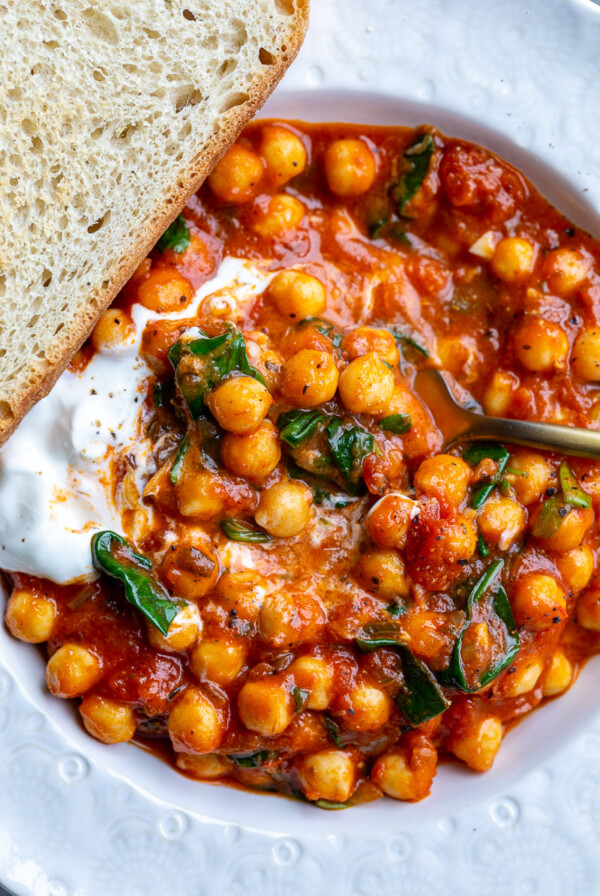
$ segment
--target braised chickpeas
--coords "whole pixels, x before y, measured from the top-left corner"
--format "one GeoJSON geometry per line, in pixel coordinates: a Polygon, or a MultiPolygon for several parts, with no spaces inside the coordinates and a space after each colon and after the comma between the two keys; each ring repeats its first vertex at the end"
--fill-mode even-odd
{"type": "Polygon", "coordinates": [[[233,473],[254,482],[259,482],[267,477],[275,469],[281,458],[281,448],[277,428],[268,420],[263,420],[255,429],[248,433],[238,434],[230,432],[225,435],[221,444],[221,458],[225,467],[233,473]]]}
{"type": "Polygon", "coordinates": [[[352,360],[342,372],[339,379],[339,387],[340,397],[346,409],[353,413],[383,414],[392,398],[395,383],[393,373],[382,359],[374,351],[352,360]]]}
{"type": "Polygon", "coordinates": [[[339,376],[333,357],[327,352],[303,349],[291,357],[285,364],[282,385],[282,390],[286,398],[296,407],[311,408],[324,403],[332,399],[337,391],[339,376]]]}
{"type": "Polygon", "coordinates": [[[522,365],[528,370],[536,372],[541,372],[564,367],[569,353],[570,347],[568,339],[564,331],[558,324],[539,318],[534,318],[523,323],[518,329],[515,335],[515,348],[517,357],[522,365]]]}
{"type": "Polygon", "coordinates": [[[562,297],[568,296],[584,283],[591,269],[591,261],[580,252],[573,249],[562,248],[549,252],[545,259],[544,266],[544,273],[550,289],[562,297]]]}
{"type": "Polygon", "coordinates": [[[311,516],[312,493],[304,483],[299,481],[282,481],[271,486],[262,492],[255,518],[257,523],[273,536],[287,538],[298,535],[307,525],[311,516]]]}
{"type": "Polygon", "coordinates": [[[286,183],[294,177],[303,172],[307,164],[307,153],[301,138],[287,128],[277,125],[268,125],[263,128],[259,147],[261,155],[265,162],[267,173],[274,184],[278,186],[286,183]]]}
{"type": "Polygon", "coordinates": [[[307,798],[312,801],[320,799],[336,802],[346,802],[355,790],[356,774],[355,762],[349,754],[341,750],[328,749],[302,757],[296,764],[296,769],[302,790],[307,798]]]}
{"type": "Polygon", "coordinates": [[[288,647],[314,640],[324,627],[326,620],[326,613],[320,600],[308,594],[279,591],[267,596],[261,606],[258,623],[259,634],[263,641],[275,647],[288,647]]]}
{"type": "Polygon", "coordinates": [[[190,603],[185,605],[177,614],[170,624],[167,635],[163,635],[157,627],[150,623],[147,627],[149,643],[157,650],[176,651],[187,650],[194,645],[202,633],[203,625],[198,608],[195,604],[190,603]]]}
{"type": "Polygon", "coordinates": [[[325,173],[329,187],[335,195],[346,198],[359,196],[369,190],[375,180],[376,172],[376,163],[374,155],[369,147],[362,139],[343,139],[332,142],[326,150],[324,158],[325,173]]]}
{"type": "Polygon", "coordinates": [[[378,757],[371,772],[371,779],[380,786],[385,793],[395,799],[411,801],[421,800],[429,794],[437,766],[437,752],[428,737],[416,735],[407,738],[400,748],[384,753],[378,757]]]}
{"type": "Polygon", "coordinates": [[[513,237],[508,237],[501,240],[496,247],[491,263],[491,267],[494,274],[506,283],[518,283],[527,279],[533,270],[536,256],[535,246],[528,239],[513,237]]]}
{"type": "Polygon", "coordinates": [[[6,624],[13,636],[23,641],[31,643],[42,643],[51,637],[57,615],[55,602],[51,598],[42,596],[30,591],[22,589],[14,589],[8,601],[5,616],[6,624]]]}
{"type": "Polygon", "coordinates": [[[100,679],[103,672],[97,656],[84,647],[73,643],[65,643],[49,658],[46,669],[46,680],[49,690],[56,696],[69,698],[80,696],[93,687],[100,679]]]}
{"type": "Polygon", "coordinates": [[[135,733],[137,725],[135,715],[130,706],[115,701],[95,694],[89,694],[84,697],[79,708],[83,722],[87,730],[92,736],[106,744],[114,744],[121,743],[131,740],[135,733]]]}
{"type": "Polygon", "coordinates": [[[518,625],[525,625],[537,631],[542,631],[565,619],[567,614],[566,597],[556,580],[552,576],[539,573],[529,573],[517,578],[514,588],[512,599],[512,603],[515,619],[518,625]]]}
{"type": "Polygon", "coordinates": [[[292,320],[300,321],[305,318],[321,314],[325,310],[327,301],[325,288],[319,279],[302,271],[292,270],[279,272],[272,280],[268,290],[269,295],[274,302],[277,309],[281,315],[292,320]]]}
{"type": "Polygon", "coordinates": [[[272,398],[267,388],[255,378],[250,376],[238,376],[227,379],[207,396],[206,403],[220,425],[229,432],[240,434],[252,432],[259,425],[266,415],[272,403],[272,398]]]}
{"type": "Polygon", "coordinates": [[[265,239],[277,239],[284,236],[297,228],[306,214],[306,209],[303,203],[294,196],[286,194],[278,194],[273,197],[265,208],[258,209],[252,226],[254,231],[265,239]]]}
{"type": "Polygon", "coordinates": [[[168,732],[175,750],[200,754],[212,752],[218,748],[224,733],[224,725],[222,716],[205,693],[199,689],[188,687],[175,701],[168,718],[168,732]]]}
{"type": "Polygon", "coordinates": [[[294,715],[294,702],[292,696],[281,682],[271,678],[245,682],[238,695],[238,710],[243,723],[248,730],[267,736],[271,736],[282,733],[288,727],[294,715]]]}
{"type": "Polygon", "coordinates": [[[596,382],[600,381],[600,329],[594,328],[589,328],[582,331],[577,338],[574,344],[573,348],[572,365],[575,373],[582,381],[596,382]]]}
{"type": "MultiPolygon", "coordinates": [[[[146,308],[157,313],[168,313],[181,310],[187,307],[193,298],[194,291],[190,282],[172,267],[157,267],[152,269],[147,278],[140,283],[137,293],[138,301],[146,308]]],[[[124,325],[123,320],[119,326],[124,325]]]]}
{"type": "Polygon", "coordinates": [[[222,159],[218,162],[208,180],[211,189],[217,198],[223,202],[240,204],[245,203],[253,198],[263,175],[264,163],[258,155],[241,145],[236,143],[228,149],[222,159]]]}
{"type": "Polygon", "coordinates": [[[460,458],[441,454],[423,461],[415,473],[414,482],[417,492],[446,501],[458,507],[465,499],[472,472],[467,463],[460,458]]]}
{"type": "Polygon", "coordinates": [[[115,353],[131,349],[135,341],[136,330],[130,315],[122,309],[111,309],[103,313],[96,324],[92,333],[92,343],[96,352],[115,353]]]}

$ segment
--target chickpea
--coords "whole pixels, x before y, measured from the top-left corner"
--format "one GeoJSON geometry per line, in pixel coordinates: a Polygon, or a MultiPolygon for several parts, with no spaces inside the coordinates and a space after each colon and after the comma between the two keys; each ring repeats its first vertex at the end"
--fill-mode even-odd
{"type": "Polygon", "coordinates": [[[14,637],[29,643],[42,643],[51,637],[57,615],[57,610],[54,601],[47,597],[43,597],[28,590],[15,588],[12,592],[6,606],[5,621],[9,630],[14,637]]]}
{"type": "Polygon", "coordinates": [[[530,692],[534,690],[543,671],[543,662],[541,658],[533,656],[533,658],[525,657],[520,661],[514,663],[506,674],[501,685],[501,693],[502,697],[517,697],[530,692]]]}
{"type": "Polygon", "coordinates": [[[490,265],[494,274],[503,281],[510,284],[521,283],[527,280],[533,271],[536,258],[536,249],[529,239],[508,237],[501,240],[497,245],[490,265]]]}
{"type": "Polygon", "coordinates": [[[600,632],[600,588],[594,587],[585,591],[578,599],[576,607],[576,619],[578,624],[584,628],[591,631],[600,632]]]}
{"type": "Polygon", "coordinates": [[[594,569],[594,557],[590,547],[581,545],[571,551],[566,552],[558,556],[556,562],[557,567],[569,591],[574,594],[581,592],[590,582],[594,569]]]}
{"type": "Polygon", "coordinates": [[[247,649],[242,641],[235,641],[229,642],[219,638],[207,640],[201,640],[193,649],[190,661],[191,669],[198,678],[203,681],[210,681],[225,688],[233,683],[245,666],[247,653],[247,649]]]}
{"type": "Polygon", "coordinates": [[[319,315],[325,310],[327,301],[325,288],[319,279],[302,271],[291,270],[278,273],[271,282],[268,289],[268,294],[273,301],[279,313],[285,318],[300,320],[307,317],[319,315]]]}
{"type": "Polygon", "coordinates": [[[575,374],[582,380],[592,382],[600,382],[600,329],[594,328],[587,328],[578,335],[573,347],[572,364],[575,374]]]}
{"type": "Polygon", "coordinates": [[[523,323],[517,330],[514,337],[516,355],[521,364],[529,371],[541,372],[564,368],[570,349],[569,341],[563,329],[558,324],[539,318],[531,318],[523,323]]]}
{"type": "Polygon", "coordinates": [[[358,139],[342,139],[331,142],[324,154],[324,166],[326,178],[330,189],[337,196],[345,198],[357,197],[370,189],[375,179],[377,170],[375,156],[365,141],[358,139]]]}
{"type": "Polygon", "coordinates": [[[376,545],[381,548],[396,548],[400,550],[404,549],[414,510],[417,506],[413,500],[401,494],[391,493],[381,498],[370,510],[366,519],[366,529],[369,536],[376,545]]]}
{"type": "Polygon", "coordinates": [[[244,204],[253,198],[264,171],[264,163],[257,154],[236,143],[231,146],[215,167],[208,179],[209,185],[215,196],[224,203],[244,204]]]}
{"type": "Polygon", "coordinates": [[[544,697],[552,697],[565,691],[571,683],[573,678],[573,666],[563,651],[559,648],[555,652],[552,657],[549,669],[545,672],[542,684],[542,692],[544,697]]]}
{"type": "Polygon", "coordinates": [[[222,486],[218,475],[209,471],[199,470],[189,475],[181,475],[175,487],[178,511],[182,516],[195,518],[202,521],[209,520],[222,515],[225,503],[222,486]]]}
{"type": "Polygon", "coordinates": [[[379,414],[384,413],[392,398],[395,385],[394,374],[375,352],[370,352],[351,361],[341,374],[339,380],[339,387],[340,397],[345,408],[352,413],[358,413],[379,414]]]}
{"type": "Polygon", "coordinates": [[[356,770],[355,761],[352,756],[341,750],[328,749],[299,757],[294,763],[299,779],[301,788],[307,799],[312,801],[322,799],[334,802],[345,802],[350,798],[356,787],[356,770]]]}
{"type": "Polygon", "coordinates": [[[175,763],[177,768],[187,774],[195,778],[207,780],[214,780],[227,775],[230,769],[226,758],[223,757],[218,754],[210,754],[200,755],[192,753],[183,753],[181,752],[176,755],[175,763]]]}
{"type": "Polygon", "coordinates": [[[202,633],[203,625],[197,606],[190,602],[180,610],[170,624],[167,635],[163,635],[158,628],[149,622],[147,626],[148,639],[154,650],[175,652],[187,650],[194,645],[202,633]]]}
{"type": "Polygon", "coordinates": [[[80,696],[97,684],[101,677],[102,672],[99,660],[92,652],[77,644],[67,643],[60,647],[49,659],[46,668],[46,680],[48,688],[54,696],[68,698],[80,696]]]}
{"type": "Polygon", "coordinates": [[[494,416],[505,416],[508,411],[515,391],[518,385],[518,381],[515,376],[511,373],[503,371],[497,371],[493,376],[483,396],[483,407],[487,414],[494,416]]]}
{"type": "MultiPolygon", "coordinates": [[[[569,552],[581,544],[586,533],[593,523],[594,513],[592,508],[573,508],[566,515],[553,535],[547,538],[540,538],[540,542],[546,549],[559,552],[569,552]]],[[[534,529],[541,507],[532,514],[530,525],[534,529]]]]}
{"type": "Polygon", "coordinates": [[[284,538],[296,536],[306,527],[311,517],[312,492],[303,482],[289,480],[279,482],[262,491],[258,508],[255,514],[255,521],[271,535],[284,538]]]}
{"type": "MultiPolygon", "coordinates": [[[[168,548],[161,563],[160,570],[162,576],[175,593],[191,600],[197,600],[212,590],[217,580],[219,573],[219,566],[217,558],[209,549],[204,551],[190,545],[182,544],[171,544],[168,548]]],[[[193,610],[189,610],[184,620],[184,632],[173,631],[175,640],[193,637],[192,631],[199,635],[201,628],[195,620],[193,610]]],[[[172,624],[176,625],[177,617],[172,624]]]]}
{"type": "Polygon", "coordinates": [[[520,504],[527,506],[541,498],[549,485],[552,474],[552,469],[549,463],[540,455],[533,452],[522,450],[511,454],[508,466],[525,474],[521,476],[506,472],[505,476],[515,491],[520,504]]]}
{"type": "Polygon", "coordinates": [[[245,434],[251,432],[259,425],[266,415],[272,403],[272,398],[267,388],[256,379],[250,376],[234,376],[227,379],[209,393],[206,399],[207,405],[221,427],[236,434],[245,434]]]}
{"type": "Polygon", "coordinates": [[[342,713],[345,726],[352,731],[376,731],[380,729],[386,724],[390,717],[393,705],[391,699],[385,691],[367,683],[358,683],[347,692],[348,708],[342,713]]]}
{"type": "Polygon", "coordinates": [[[132,739],[135,733],[137,725],[135,715],[131,707],[107,698],[94,694],[88,694],[83,699],[79,708],[85,728],[94,737],[106,744],[114,744],[126,742],[132,739]]]}
{"type": "Polygon", "coordinates": [[[194,290],[191,283],[187,279],[171,266],[159,266],[151,270],[147,278],[139,285],[137,294],[138,302],[148,309],[158,313],[168,313],[181,310],[189,305],[194,295],[194,290]]]}
{"type": "Polygon", "coordinates": [[[282,386],[282,391],[291,404],[303,408],[313,408],[332,399],[336,392],[338,386],[339,374],[333,358],[328,352],[303,349],[289,358],[284,367],[282,386]]]}
{"type": "Polygon", "coordinates": [[[168,730],[171,741],[175,750],[200,754],[214,752],[220,744],[225,731],[224,721],[221,714],[206,695],[199,688],[187,687],[173,705],[168,718],[168,730]]]}
{"type": "Polygon", "coordinates": [[[498,546],[503,551],[507,550],[513,544],[524,535],[527,522],[525,509],[518,503],[511,498],[493,493],[483,505],[477,516],[477,521],[481,535],[485,541],[498,546]]]}
{"type": "Polygon", "coordinates": [[[386,550],[370,550],[362,553],[354,572],[357,579],[363,588],[377,595],[384,600],[406,599],[410,594],[410,583],[406,575],[404,562],[396,550],[390,549],[386,550]]]}
{"type": "Polygon", "coordinates": [[[270,736],[281,734],[288,726],[294,717],[295,711],[294,702],[291,695],[280,680],[272,676],[267,679],[247,681],[240,690],[238,697],[238,709],[241,721],[246,728],[264,736],[270,736]]]}
{"type": "Polygon", "coordinates": [[[271,198],[266,208],[258,210],[252,225],[253,230],[265,239],[275,239],[283,236],[296,229],[301,222],[306,212],[306,208],[300,200],[293,196],[285,194],[277,194],[271,198]]]}
{"type": "Polygon", "coordinates": [[[262,130],[259,151],[266,164],[266,169],[272,183],[277,186],[281,186],[305,170],[307,163],[307,152],[301,139],[288,128],[277,125],[266,125],[262,130]]]}
{"type": "Polygon", "coordinates": [[[322,632],[327,620],[326,612],[320,600],[306,593],[280,591],[271,594],[266,597],[260,609],[258,629],[262,640],[274,647],[294,646],[306,642],[312,641],[322,632]]]}
{"type": "Polygon", "coordinates": [[[418,493],[437,498],[443,502],[458,506],[465,500],[472,472],[470,467],[463,459],[450,455],[442,454],[424,460],[420,465],[414,477],[414,485],[418,493]]]}
{"type": "Polygon", "coordinates": [[[499,718],[492,715],[473,718],[469,725],[461,726],[450,734],[445,743],[446,748],[475,771],[486,771],[491,768],[501,743],[503,734],[502,724],[499,718]]]}
{"type": "Polygon", "coordinates": [[[514,586],[511,601],[517,625],[526,625],[536,631],[543,631],[549,628],[556,622],[564,621],[567,615],[566,599],[563,590],[552,576],[546,574],[532,572],[518,577],[514,586]]]}
{"type": "Polygon", "coordinates": [[[447,650],[447,636],[444,631],[447,627],[448,620],[445,614],[432,611],[419,610],[412,612],[406,613],[402,620],[403,634],[413,653],[425,660],[438,660],[447,650]]]}
{"type": "Polygon", "coordinates": [[[242,571],[233,573],[226,573],[220,579],[217,585],[217,593],[224,608],[230,613],[235,612],[238,618],[254,622],[258,617],[261,605],[265,598],[268,587],[268,582],[262,575],[253,571],[242,571]]]}
{"type": "Polygon", "coordinates": [[[334,668],[324,659],[306,654],[293,661],[289,668],[298,687],[309,691],[309,696],[304,705],[304,709],[315,710],[327,710],[333,696],[334,668]]]}
{"type": "Polygon", "coordinates": [[[384,361],[394,368],[399,362],[399,351],[395,340],[391,333],[386,330],[368,326],[362,326],[357,328],[343,338],[340,346],[345,355],[351,360],[372,352],[376,354],[384,361]]]}
{"type": "Polygon", "coordinates": [[[552,251],[546,256],[543,269],[548,285],[553,292],[563,298],[570,296],[574,291],[584,283],[592,267],[591,261],[583,256],[579,251],[565,248],[552,251]]]}
{"type": "Polygon", "coordinates": [[[277,428],[268,420],[264,420],[251,432],[243,434],[227,433],[221,443],[221,459],[224,465],[230,472],[254,482],[259,482],[263,480],[275,469],[281,458],[281,448],[277,428]]]}
{"type": "Polygon", "coordinates": [[[136,328],[130,315],[122,309],[116,308],[110,308],[101,315],[92,332],[92,344],[96,352],[111,354],[131,349],[135,343],[136,328]]]}
{"type": "Polygon", "coordinates": [[[414,735],[406,738],[399,747],[378,757],[371,772],[371,779],[379,785],[385,794],[395,799],[409,801],[418,801],[428,796],[437,769],[437,751],[429,739],[421,735],[414,735]]]}

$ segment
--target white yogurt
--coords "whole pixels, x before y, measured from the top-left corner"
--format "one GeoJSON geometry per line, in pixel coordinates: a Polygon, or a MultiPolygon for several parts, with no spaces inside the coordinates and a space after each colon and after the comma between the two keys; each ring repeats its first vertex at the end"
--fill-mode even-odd
{"type": "Polygon", "coordinates": [[[111,490],[111,461],[115,453],[133,444],[139,436],[139,421],[143,389],[149,370],[138,354],[143,327],[152,318],[182,319],[193,317],[204,298],[225,289],[228,302],[244,303],[262,292],[271,277],[244,260],[225,258],[214,278],[201,287],[188,307],[176,313],[159,315],[139,305],[133,307],[132,314],[136,327],[136,340],[116,352],[97,353],[81,374],[64,372],[49,395],[35,405],[0,452],[0,568],[22,572],[63,583],[96,575],[91,561],[90,540],[95,531],[108,528],[119,531],[122,523],[111,490]]]}

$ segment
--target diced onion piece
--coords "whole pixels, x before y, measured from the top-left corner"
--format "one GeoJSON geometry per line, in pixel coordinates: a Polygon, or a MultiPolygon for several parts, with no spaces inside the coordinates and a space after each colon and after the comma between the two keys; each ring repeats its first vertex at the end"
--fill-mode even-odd
{"type": "Polygon", "coordinates": [[[469,249],[470,253],[489,261],[492,259],[497,245],[501,238],[501,234],[490,230],[486,232],[475,241],[469,249]]]}

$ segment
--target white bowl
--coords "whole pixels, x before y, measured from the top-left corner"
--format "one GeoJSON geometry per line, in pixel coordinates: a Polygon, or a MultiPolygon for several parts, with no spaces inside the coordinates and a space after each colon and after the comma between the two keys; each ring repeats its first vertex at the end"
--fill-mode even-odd
{"type": "MultiPolygon", "coordinates": [[[[346,812],[326,813],[300,802],[189,781],[152,756],[130,745],[106,748],[83,733],[73,706],[48,696],[43,684],[44,659],[29,646],[13,641],[2,628],[0,640],[0,881],[20,894],[56,896],[160,896],[172,889],[179,896],[233,894],[269,896],[367,893],[376,889],[384,896],[448,893],[444,880],[450,878],[457,893],[534,893],[521,887],[542,883],[546,894],[587,895],[600,870],[593,846],[600,805],[600,783],[593,768],[600,753],[597,684],[600,659],[591,660],[568,695],[537,710],[507,736],[492,771],[480,777],[455,764],[441,764],[430,799],[415,805],[383,800],[346,812]],[[562,757],[548,764],[548,756],[562,746],[562,757]]],[[[316,0],[306,47],[263,111],[265,116],[321,121],[350,121],[380,124],[434,124],[444,132],[483,144],[520,168],[549,199],[577,223],[600,236],[600,116],[598,110],[600,10],[587,0],[332,0],[316,0]]]]}

